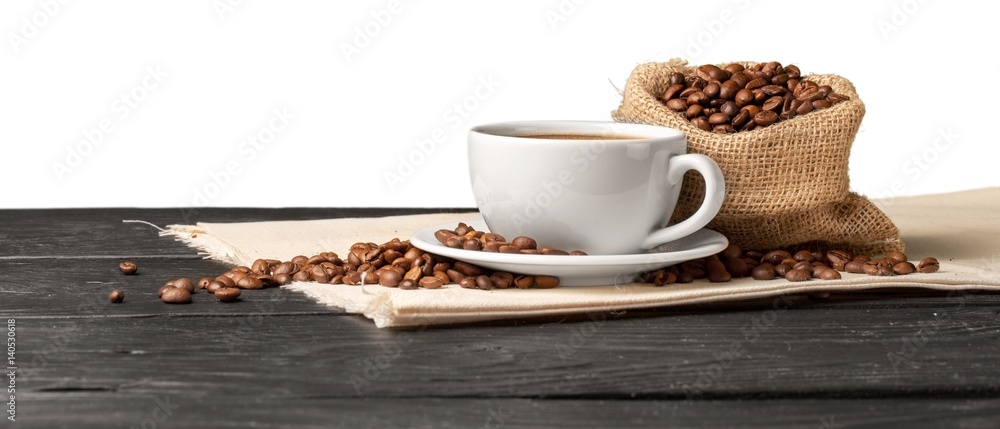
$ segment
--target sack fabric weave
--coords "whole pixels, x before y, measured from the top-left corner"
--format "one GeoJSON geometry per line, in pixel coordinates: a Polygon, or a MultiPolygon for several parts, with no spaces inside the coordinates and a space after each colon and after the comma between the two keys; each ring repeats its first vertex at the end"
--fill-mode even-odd
{"type": "MultiPolygon", "coordinates": [[[[635,68],[628,79],[620,107],[611,114],[616,121],[657,125],[674,128],[686,133],[689,152],[707,155],[718,163],[724,175],[726,187],[725,200],[718,214],[708,227],[726,235],[731,242],[745,249],[769,249],[799,247],[818,249],[837,247],[861,254],[874,254],[905,250],[898,229],[886,215],[868,199],[849,190],[848,167],[850,150],[865,113],[865,107],[851,82],[837,75],[808,75],[802,79],[831,86],[836,93],[850,97],[847,101],[759,129],[728,134],[708,132],[694,126],[680,113],[667,108],[659,98],[669,86],[669,74],[676,72],[691,76],[696,68],[681,60],[675,59],[665,63],[646,63],[635,68]]],[[[690,171],[685,177],[673,222],[683,220],[698,209],[704,199],[705,185],[700,175],[690,171]]],[[[738,62],[748,68],[756,63],[738,62]]]]}

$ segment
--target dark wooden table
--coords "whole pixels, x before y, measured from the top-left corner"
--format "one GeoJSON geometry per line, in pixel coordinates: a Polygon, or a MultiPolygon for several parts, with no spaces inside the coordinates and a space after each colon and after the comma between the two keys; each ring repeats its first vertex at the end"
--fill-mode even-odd
{"type": "Polygon", "coordinates": [[[300,294],[277,288],[246,293],[242,302],[222,305],[202,294],[191,305],[167,306],[154,293],[167,278],[217,275],[228,267],[204,259],[180,243],[159,237],[148,225],[121,223],[122,219],[141,219],[160,225],[175,223],[306,219],[415,213],[429,210],[339,209],[201,209],[191,220],[179,209],[89,209],[85,210],[0,210],[0,318],[15,327],[15,423],[5,418],[3,427],[142,428],[191,427],[510,427],[799,427],[822,428],[877,427],[1000,427],[1000,295],[987,293],[950,294],[917,290],[836,295],[827,298],[796,296],[746,302],[586,315],[568,319],[520,321],[412,330],[379,330],[367,319],[317,304],[300,294]],[[121,276],[116,264],[127,257],[140,264],[140,276],[121,276]],[[115,287],[126,292],[126,303],[110,305],[106,294],[115,287]]]}

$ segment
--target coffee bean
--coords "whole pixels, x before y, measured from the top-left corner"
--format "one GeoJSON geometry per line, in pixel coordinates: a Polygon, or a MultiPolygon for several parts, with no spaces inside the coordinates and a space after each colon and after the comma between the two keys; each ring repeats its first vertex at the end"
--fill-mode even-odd
{"type": "Polygon", "coordinates": [[[540,253],[544,255],[567,255],[570,254],[566,251],[560,249],[545,247],[544,247],[540,249],[540,253]]]}
{"type": "Polygon", "coordinates": [[[751,275],[753,279],[758,280],[769,280],[774,279],[776,275],[775,266],[769,263],[763,263],[754,268],[751,275]]]}
{"type": "Polygon", "coordinates": [[[782,250],[776,250],[765,253],[760,260],[762,263],[766,262],[775,265],[780,264],[783,260],[787,258],[791,258],[792,256],[789,252],[782,250]]]}
{"type": "Polygon", "coordinates": [[[418,283],[412,280],[404,279],[398,285],[399,289],[408,290],[413,290],[418,289],[419,286],[418,283]]]}
{"type": "Polygon", "coordinates": [[[682,84],[674,84],[667,88],[662,97],[663,100],[668,101],[673,99],[679,96],[680,92],[684,90],[685,86],[682,84]]]}
{"type": "Polygon", "coordinates": [[[528,288],[533,285],[535,281],[534,276],[524,275],[518,275],[520,276],[515,276],[514,281],[515,286],[520,289],[524,289],[528,288]]]}
{"type": "Polygon", "coordinates": [[[920,273],[933,273],[939,271],[939,264],[937,260],[932,257],[928,257],[923,259],[918,263],[917,268],[920,273]]]}
{"type": "Polygon", "coordinates": [[[886,257],[890,262],[894,264],[908,261],[907,256],[901,252],[895,251],[887,254],[886,257]]]}
{"type": "Polygon", "coordinates": [[[462,248],[466,250],[471,250],[475,251],[482,250],[482,242],[476,239],[469,238],[462,241],[462,248]]]}
{"type": "Polygon", "coordinates": [[[732,277],[729,273],[724,270],[719,271],[709,271],[707,277],[709,281],[714,283],[721,282],[726,282],[730,281],[732,277]]]}
{"type": "Polygon", "coordinates": [[[589,255],[585,252],[580,250],[573,250],[568,252],[568,254],[571,256],[585,256],[589,255]]]}
{"type": "Polygon", "coordinates": [[[720,84],[714,82],[710,82],[703,90],[706,96],[712,99],[718,97],[720,90],[720,84]]]}
{"type": "Polygon", "coordinates": [[[726,271],[733,277],[741,278],[749,275],[753,269],[747,263],[744,259],[736,257],[736,258],[727,259],[724,263],[726,271]]]}
{"type": "MultiPolygon", "coordinates": [[[[741,107],[747,105],[753,101],[754,97],[752,92],[748,89],[745,88],[738,91],[734,97],[734,100],[737,105],[741,107]]],[[[668,103],[668,107],[670,107],[668,103]]]]}
{"type": "Polygon", "coordinates": [[[489,276],[484,275],[480,275],[475,277],[475,283],[477,288],[484,290],[489,290],[493,289],[493,283],[489,276]]]}
{"type": "Polygon", "coordinates": [[[779,96],[773,96],[765,101],[762,106],[761,105],[762,110],[768,110],[777,112],[782,106],[784,102],[783,98],[779,96]]]}
{"type": "Polygon", "coordinates": [[[118,267],[121,273],[125,275],[132,275],[136,274],[137,270],[137,266],[134,262],[130,261],[124,261],[119,263],[118,267]]]}
{"type": "Polygon", "coordinates": [[[110,292],[109,297],[109,301],[112,303],[120,303],[124,301],[125,297],[124,293],[120,290],[116,289],[110,292]]]}
{"type": "Polygon", "coordinates": [[[534,282],[537,287],[544,289],[554,288],[558,286],[560,282],[559,278],[557,277],[545,275],[534,276],[534,282]]]}
{"type": "Polygon", "coordinates": [[[792,266],[792,270],[800,270],[805,271],[812,274],[814,270],[814,267],[811,262],[805,261],[800,261],[793,265],[792,266]]]}
{"type": "Polygon", "coordinates": [[[688,103],[683,99],[678,98],[674,98],[666,102],[666,105],[669,109],[677,111],[686,111],[688,107],[688,103]]]}
{"type": "Polygon", "coordinates": [[[795,253],[792,257],[797,261],[801,261],[812,262],[816,260],[815,255],[812,254],[812,252],[806,250],[802,250],[795,253]]]}
{"type": "Polygon", "coordinates": [[[163,302],[171,304],[185,304],[191,302],[191,294],[186,290],[181,288],[170,286],[165,289],[160,297],[163,302]]]}
{"type": "Polygon", "coordinates": [[[911,274],[916,272],[916,267],[911,263],[907,261],[903,261],[897,263],[893,265],[893,270],[895,274],[900,275],[904,275],[911,274]]]}
{"type": "Polygon", "coordinates": [[[724,113],[721,112],[712,114],[709,118],[709,123],[713,125],[726,124],[730,122],[730,117],[724,113]]]}
{"type": "MultiPolygon", "coordinates": [[[[243,275],[236,282],[236,286],[241,289],[262,289],[264,285],[262,281],[254,277],[243,275]]],[[[321,267],[315,266],[312,273],[314,280],[324,283],[329,282],[329,277],[321,267]],[[316,275],[321,272],[324,277],[318,279],[316,275]]]]}
{"type": "Polygon", "coordinates": [[[426,289],[436,289],[441,287],[445,283],[439,278],[435,277],[431,276],[432,277],[422,277],[418,282],[419,286],[426,289]]]}
{"type": "Polygon", "coordinates": [[[883,260],[872,260],[865,263],[864,268],[865,273],[872,276],[890,276],[895,275],[891,264],[886,260],[882,259],[883,260]]]}
{"type": "Polygon", "coordinates": [[[685,77],[682,73],[674,72],[669,75],[669,84],[671,85],[675,85],[679,84],[683,85],[685,81],[685,77]]]}
{"type": "Polygon", "coordinates": [[[292,276],[286,273],[278,273],[273,276],[276,282],[280,285],[286,285],[292,282],[292,276]]]}
{"type": "Polygon", "coordinates": [[[390,287],[394,287],[398,286],[403,279],[403,277],[398,271],[389,269],[390,270],[385,270],[379,275],[378,279],[378,283],[384,286],[390,287]]]}
{"type": "Polygon", "coordinates": [[[186,278],[180,278],[168,281],[166,284],[171,284],[176,287],[183,289],[190,293],[195,293],[195,285],[190,279],[186,278]]]}
{"type": "Polygon", "coordinates": [[[846,251],[838,250],[831,250],[826,253],[826,257],[828,261],[830,261],[831,265],[833,268],[841,271],[845,270],[846,264],[852,261],[852,255],[846,251]]]}
{"type": "Polygon", "coordinates": [[[791,271],[791,265],[785,263],[781,263],[775,266],[775,274],[778,276],[782,276],[782,277],[786,275],[788,271],[791,271]]]}
{"type": "Polygon", "coordinates": [[[465,277],[456,283],[461,287],[467,289],[476,289],[477,287],[475,277],[465,277]]]}
{"type": "Polygon", "coordinates": [[[505,272],[495,272],[489,277],[494,287],[500,289],[506,289],[512,285],[514,278],[513,274],[505,272]]]}
{"type": "Polygon", "coordinates": [[[802,269],[791,269],[784,276],[788,281],[793,282],[798,282],[810,280],[811,276],[810,272],[802,269]]]}
{"type": "Polygon", "coordinates": [[[775,112],[767,110],[762,110],[762,111],[753,116],[753,122],[758,125],[765,127],[777,122],[778,118],[777,114],[775,112]]]}
{"type": "MultiPolygon", "coordinates": [[[[262,259],[256,259],[252,264],[250,268],[252,272],[259,274],[266,274],[270,275],[271,271],[270,267],[266,261],[262,259]]],[[[321,257],[317,255],[316,257],[320,257],[325,261],[326,259],[321,257]]]]}
{"type": "Polygon", "coordinates": [[[689,106],[685,112],[685,117],[690,120],[690,119],[698,117],[703,115],[705,108],[700,105],[693,105],[689,106]]]}
{"type": "Polygon", "coordinates": [[[197,287],[200,289],[206,289],[211,282],[215,280],[213,278],[205,277],[204,277],[199,280],[197,287]]]}
{"type": "Polygon", "coordinates": [[[703,116],[691,119],[691,124],[696,127],[704,131],[711,131],[712,127],[708,122],[707,117],[703,116]]]}
{"type": "Polygon", "coordinates": [[[232,302],[236,300],[240,297],[241,293],[240,289],[236,288],[223,288],[215,291],[214,295],[218,301],[223,302],[232,302]]]}

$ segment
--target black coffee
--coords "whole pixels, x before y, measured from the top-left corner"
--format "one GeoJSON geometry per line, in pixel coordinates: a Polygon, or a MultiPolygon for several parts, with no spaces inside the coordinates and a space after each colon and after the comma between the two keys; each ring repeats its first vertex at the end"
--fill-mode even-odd
{"type": "Polygon", "coordinates": [[[567,140],[617,140],[640,139],[648,138],[648,137],[620,134],[520,134],[513,137],[544,139],[567,140]]]}

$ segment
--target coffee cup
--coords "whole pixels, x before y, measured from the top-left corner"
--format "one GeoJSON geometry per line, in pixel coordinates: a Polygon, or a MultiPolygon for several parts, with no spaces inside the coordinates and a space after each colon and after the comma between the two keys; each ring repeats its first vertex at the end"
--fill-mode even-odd
{"type": "Polygon", "coordinates": [[[590,254],[630,254],[643,252],[694,233],[710,222],[720,209],[724,194],[724,179],[718,165],[706,155],[688,154],[685,134],[675,129],[648,125],[593,121],[521,121],[483,125],[472,128],[468,136],[468,153],[470,176],[476,203],[489,229],[509,239],[522,235],[535,238],[539,245],[567,250],[582,250],[590,254]],[[667,225],[676,206],[684,174],[692,169],[704,176],[706,191],[704,202],[692,216],[674,225],[667,225]]]}

